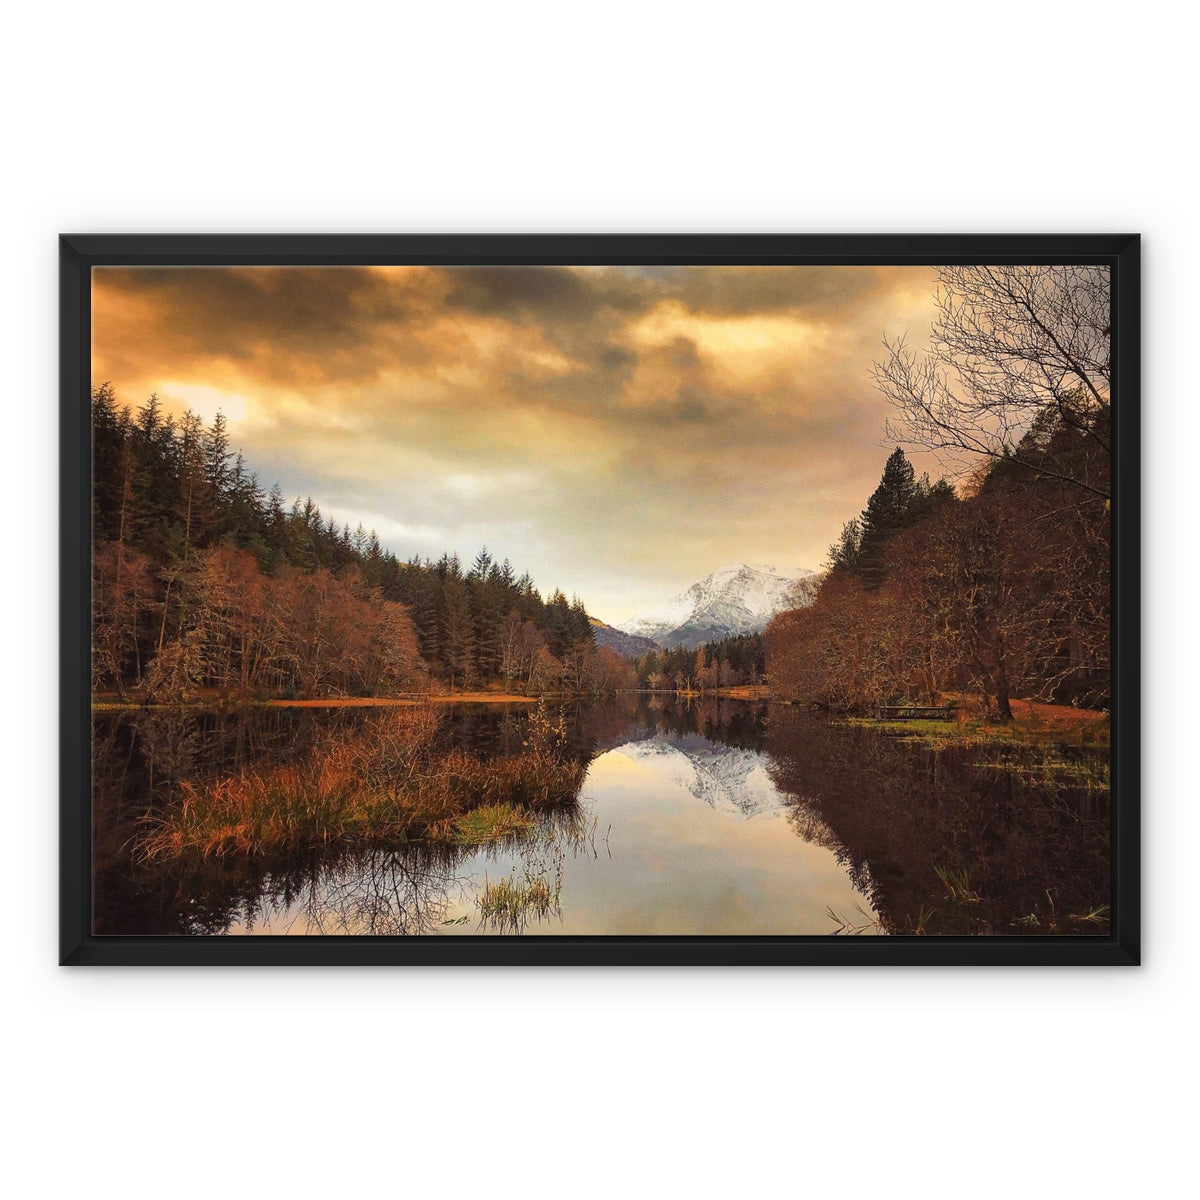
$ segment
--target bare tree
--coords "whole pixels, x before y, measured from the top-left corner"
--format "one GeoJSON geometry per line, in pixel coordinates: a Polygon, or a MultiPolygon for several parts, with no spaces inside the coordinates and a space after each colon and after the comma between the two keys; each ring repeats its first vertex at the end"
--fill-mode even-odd
{"type": "Polygon", "coordinates": [[[1110,447],[1110,279],[1108,267],[1081,265],[946,266],[938,269],[937,312],[928,351],[914,352],[903,337],[884,342],[888,356],[873,366],[877,386],[900,413],[895,423],[888,423],[887,437],[903,445],[933,451],[966,471],[977,458],[1008,458],[1046,476],[1061,478],[1107,500],[1110,447]],[[1084,453],[1047,456],[1047,425],[1070,436],[1084,453]]]}

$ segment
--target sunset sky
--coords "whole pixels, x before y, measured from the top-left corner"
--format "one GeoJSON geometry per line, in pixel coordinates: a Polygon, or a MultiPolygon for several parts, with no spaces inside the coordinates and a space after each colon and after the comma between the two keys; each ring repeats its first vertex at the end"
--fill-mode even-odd
{"type": "MultiPolygon", "coordinates": [[[[312,496],[326,517],[376,530],[382,543],[403,559],[457,552],[467,565],[481,546],[532,576],[545,596],[558,586],[606,622],[619,623],[732,561],[819,569],[845,521],[858,513],[877,484],[890,449],[882,440],[888,408],[869,377],[886,332],[925,346],[932,317],[933,271],[924,267],[769,267],[99,268],[93,274],[93,381],[113,383],[120,402],[136,408],[154,391],[171,413],[226,414],[230,438],[266,490],[278,480],[287,501],[312,496]]],[[[937,464],[914,457],[916,468],[937,475],[937,464]]]]}

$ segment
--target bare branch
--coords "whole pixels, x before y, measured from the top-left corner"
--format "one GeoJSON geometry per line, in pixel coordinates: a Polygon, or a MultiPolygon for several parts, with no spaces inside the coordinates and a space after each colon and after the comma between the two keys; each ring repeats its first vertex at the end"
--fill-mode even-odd
{"type": "Polygon", "coordinates": [[[888,436],[899,444],[935,452],[963,475],[977,458],[1008,459],[1048,477],[1061,479],[1105,498],[1109,495],[1110,423],[1110,282],[1107,268],[1088,266],[957,266],[941,268],[935,301],[938,312],[927,351],[916,353],[903,337],[884,341],[887,356],[874,364],[875,383],[899,414],[887,427],[888,436]],[[1045,412],[1054,411],[1059,424],[1088,449],[1081,464],[1057,464],[1024,440],[1045,412]]]}

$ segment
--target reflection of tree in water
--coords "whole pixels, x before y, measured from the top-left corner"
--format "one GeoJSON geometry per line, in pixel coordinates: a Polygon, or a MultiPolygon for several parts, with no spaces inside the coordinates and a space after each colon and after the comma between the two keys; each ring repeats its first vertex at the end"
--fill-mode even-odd
{"type": "MultiPolygon", "coordinates": [[[[213,859],[191,863],[135,864],[130,850],[144,815],[171,801],[181,780],[217,779],[246,767],[304,761],[311,747],[344,743],[355,729],[370,728],[370,710],[324,711],[276,709],[211,712],[158,709],[101,716],[94,724],[93,762],[94,856],[94,926],[97,933],[150,934],[222,934],[239,925],[250,931],[278,932],[281,919],[293,931],[394,936],[436,932],[452,904],[467,897],[461,864],[477,847],[427,842],[351,853],[335,849],[316,855],[213,859]]],[[[528,705],[503,709],[473,708],[467,720],[446,722],[437,738],[443,748],[458,747],[485,758],[493,754],[520,754],[530,737],[528,705]]],[[[541,814],[531,836],[496,844],[495,853],[525,845],[524,853],[544,853],[549,837],[570,846],[570,831],[580,822],[577,806],[541,814]]],[[[566,757],[585,762],[594,752],[597,734],[585,715],[568,709],[566,757]]]]}
{"type": "MultiPolygon", "coordinates": [[[[1014,751],[1006,761],[957,747],[941,751],[881,737],[875,730],[834,725],[794,709],[707,697],[684,704],[644,695],[609,705],[564,707],[565,754],[583,763],[599,750],[663,732],[766,753],[771,780],[789,802],[788,820],[798,836],[834,852],[889,932],[972,933],[1104,933],[1102,922],[1071,922],[1108,904],[1110,855],[1108,791],[1076,786],[1014,751]]],[[[98,717],[93,731],[95,932],[145,934],[220,934],[237,925],[274,931],[287,921],[294,932],[388,936],[437,933],[449,914],[466,911],[484,932],[515,932],[555,918],[565,858],[596,852],[596,832],[574,806],[541,818],[525,837],[493,847],[488,882],[510,881],[513,903],[489,916],[463,887],[470,847],[421,844],[354,854],[335,851],[282,861],[226,860],[183,866],[134,867],[129,848],[140,818],[171,798],[181,779],[215,778],[244,766],[301,761],[315,741],[336,741],[361,725],[364,711],[268,710],[219,713],[166,711],[98,717]]],[[[519,753],[529,731],[527,706],[472,709],[466,720],[450,719],[439,737],[475,755],[519,753]]]]}
{"type": "MultiPolygon", "coordinates": [[[[873,905],[878,903],[877,891],[868,862],[854,856],[820,814],[815,802],[807,797],[790,797],[784,792],[785,798],[789,800],[787,815],[788,823],[802,840],[832,852],[839,864],[846,868],[848,877],[856,891],[872,900],[873,905]]],[[[770,764],[768,771],[776,785],[783,791],[780,781],[783,773],[778,764],[767,755],[770,764]]]]}
{"type": "Polygon", "coordinates": [[[220,915],[250,887],[245,870],[227,867],[217,882],[219,914],[208,914],[207,892],[190,892],[191,883],[163,871],[134,870],[131,847],[143,816],[168,800],[179,780],[212,778],[251,762],[284,762],[298,755],[311,731],[312,715],[302,710],[275,709],[215,712],[163,708],[98,715],[93,722],[92,758],[93,868],[93,924],[95,933],[145,934],[203,932],[196,923],[224,928],[229,922],[220,915]]]}
{"type": "MultiPolygon", "coordinates": [[[[428,844],[393,850],[377,850],[316,864],[291,885],[260,892],[256,908],[243,912],[248,929],[258,920],[276,924],[280,915],[291,912],[287,928],[278,931],[325,935],[407,936],[436,933],[447,923],[447,913],[471,899],[473,882],[463,866],[478,848],[428,844]]],[[[530,832],[506,838],[486,849],[490,861],[516,857],[518,866],[511,876],[529,900],[520,911],[513,911],[499,920],[476,900],[480,931],[522,932],[530,921],[557,915],[566,855],[596,854],[595,827],[579,810],[569,808],[546,813],[530,832]],[[539,906],[532,901],[543,894],[551,899],[547,906],[539,906]]]]}
{"type": "Polygon", "coordinates": [[[1108,792],[1048,778],[1037,770],[1038,750],[1011,750],[1005,761],[978,749],[954,747],[939,750],[882,736],[872,729],[836,726],[795,710],[776,708],[772,710],[767,739],[776,785],[793,798],[791,822],[803,836],[823,837],[817,819],[829,830],[833,848],[890,932],[1022,934],[1052,932],[1105,933],[1108,926],[1100,915],[1109,900],[1110,842],[1108,792]]]}
{"type": "Polygon", "coordinates": [[[457,869],[466,852],[462,848],[416,845],[394,850],[378,850],[273,863],[206,863],[200,868],[184,871],[163,868],[142,872],[137,880],[143,904],[141,928],[126,927],[123,932],[220,935],[239,925],[245,932],[392,936],[428,933],[437,930],[449,906],[464,895],[465,879],[457,869]]]}
{"type": "MultiPolygon", "coordinates": [[[[813,801],[806,797],[790,798],[787,814],[788,823],[800,838],[806,842],[839,853],[841,857],[845,858],[845,849],[833,831],[817,812],[813,801]]],[[[780,771],[772,760],[768,760],[770,764],[768,769],[774,779],[780,771]]]]}
{"type": "Polygon", "coordinates": [[[687,697],[681,698],[651,695],[640,697],[637,716],[649,732],[659,731],[685,736],[692,734],[739,749],[763,750],[768,706],[762,703],[716,697],[687,697]]]}
{"type": "Polygon", "coordinates": [[[380,936],[402,936],[431,933],[440,926],[450,905],[461,896],[466,882],[455,871],[463,852],[439,847],[414,847],[399,851],[371,851],[331,868],[325,865],[308,877],[299,912],[305,926],[300,932],[311,934],[350,934],[380,936]]]}

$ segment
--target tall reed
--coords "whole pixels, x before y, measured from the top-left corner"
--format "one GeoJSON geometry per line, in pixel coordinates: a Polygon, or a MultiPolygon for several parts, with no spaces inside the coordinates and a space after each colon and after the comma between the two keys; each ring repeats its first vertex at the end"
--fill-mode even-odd
{"type": "Polygon", "coordinates": [[[146,816],[136,850],[141,859],[163,861],[187,856],[210,857],[271,855],[357,845],[382,845],[429,839],[470,845],[515,836],[533,825],[536,812],[574,802],[587,768],[534,737],[519,753],[486,760],[459,749],[438,747],[439,717],[430,710],[399,709],[374,718],[352,733],[326,734],[299,763],[244,769],[220,779],[181,783],[177,799],[164,810],[146,816]]]}

